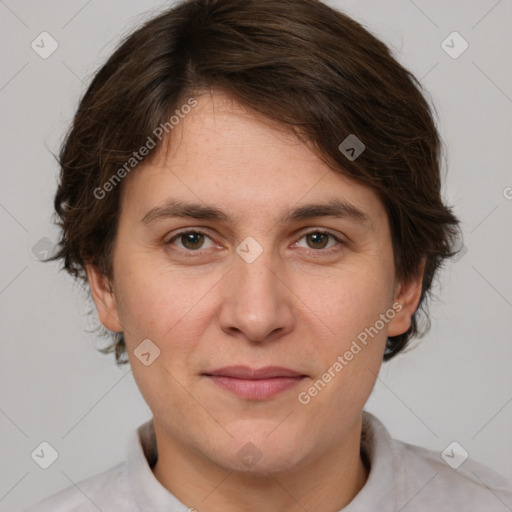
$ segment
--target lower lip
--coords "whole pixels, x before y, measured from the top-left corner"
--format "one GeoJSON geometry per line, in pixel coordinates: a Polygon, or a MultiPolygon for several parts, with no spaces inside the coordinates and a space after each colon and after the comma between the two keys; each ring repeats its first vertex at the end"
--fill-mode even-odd
{"type": "Polygon", "coordinates": [[[295,377],[279,377],[263,379],[243,379],[231,377],[214,375],[207,376],[219,386],[230,391],[239,396],[246,399],[259,400],[263,400],[268,399],[282,392],[295,386],[305,378],[301,376],[295,377]]]}

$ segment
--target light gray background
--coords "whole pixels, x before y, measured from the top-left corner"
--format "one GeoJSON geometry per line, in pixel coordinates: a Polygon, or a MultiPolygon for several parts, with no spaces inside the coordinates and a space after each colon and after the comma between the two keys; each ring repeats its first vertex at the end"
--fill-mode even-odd
{"type": "MultiPolygon", "coordinates": [[[[98,337],[85,331],[95,325],[86,316],[88,305],[80,291],[57,265],[40,263],[32,249],[40,239],[57,240],[57,231],[50,221],[58,168],[51,153],[56,151],[91,74],[103,63],[121,36],[165,3],[139,0],[56,0],[50,1],[0,0],[0,122],[2,151],[0,201],[1,258],[0,275],[1,348],[0,367],[0,510],[7,511],[26,506],[125,459],[128,434],[152,415],[139,393],[130,371],[116,368],[113,357],[97,353],[98,337]],[[29,454],[45,439],[59,452],[59,459],[46,471],[37,466],[29,454]],[[30,43],[43,31],[48,31],[60,46],[47,60],[34,53],[30,43]]],[[[418,76],[430,92],[440,117],[439,128],[448,146],[446,198],[462,221],[467,253],[458,262],[447,264],[431,310],[435,319],[430,333],[415,349],[384,366],[367,408],[379,416],[395,437],[441,451],[456,439],[474,458],[512,479],[512,336],[511,332],[512,292],[511,251],[512,187],[511,161],[512,83],[512,0],[435,1],[419,0],[364,1],[342,0],[328,2],[356,18],[393,48],[398,59],[418,76]],[[468,50],[455,60],[444,51],[440,43],[455,30],[470,44],[468,50]]]]}

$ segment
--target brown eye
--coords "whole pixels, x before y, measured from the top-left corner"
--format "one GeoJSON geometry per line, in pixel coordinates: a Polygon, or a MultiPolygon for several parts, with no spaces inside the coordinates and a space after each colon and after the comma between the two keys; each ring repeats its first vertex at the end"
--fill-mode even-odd
{"type": "Polygon", "coordinates": [[[176,250],[179,252],[199,252],[203,249],[207,249],[209,247],[205,247],[205,243],[207,240],[211,240],[208,235],[199,231],[195,231],[190,230],[190,231],[181,232],[176,235],[169,240],[168,240],[167,244],[172,246],[176,245],[176,250]]]}
{"type": "Polygon", "coordinates": [[[315,249],[324,249],[328,242],[330,236],[328,233],[316,232],[312,232],[305,235],[309,245],[315,249]]]}
{"type": "Polygon", "coordinates": [[[315,231],[311,231],[305,234],[300,238],[306,240],[306,249],[312,249],[313,251],[320,250],[328,250],[334,247],[336,245],[336,241],[339,245],[341,242],[338,238],[331,233],[324,231],[315,231]],[[335,242],[329,246],[328,245],[330,240],[335,242]]]}
{"type": "Polygon", "coordinates": [[[184,247],[191,250],[200,249],[204,242],[204,236],[202,233],[194,232],[187,232],[189,233],[184,233],[179,236],[180,240],[181,240],[184,247]]]}

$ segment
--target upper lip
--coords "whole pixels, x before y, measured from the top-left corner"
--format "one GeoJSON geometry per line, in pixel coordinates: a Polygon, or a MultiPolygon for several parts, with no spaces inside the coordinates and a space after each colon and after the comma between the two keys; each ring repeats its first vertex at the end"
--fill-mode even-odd
{"type": "Polygon", "coordinates": [[[205,375],[212,376],[224,376],[242,379],[250,379],[255,380],[259,379],[283,377],[303,377],[305,375],[290,369],[276,366],[270,366],[257,369],[254,369],[247,366],[230,366],[206,372],[205,375]]]}

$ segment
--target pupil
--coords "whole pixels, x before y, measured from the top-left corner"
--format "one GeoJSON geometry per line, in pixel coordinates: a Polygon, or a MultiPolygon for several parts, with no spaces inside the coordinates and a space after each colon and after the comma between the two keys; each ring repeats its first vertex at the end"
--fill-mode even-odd
{"type": "MultiPolygon", "coordinates": [[[[327,240],[327,235],[323,233],[313,233],[309,235],[313,240],[313,244],[317,244],[319,242],[318,238],[319,236],[322,240],[320,240],[320,242],[323,240],[325,243],[327,240]]],[[[320,248],[324,248],[326,244],[324,243],[322,243],[320,248]]]]}
{"type": "Polygon", "coordinates": [[[201,246],[202,244],[202,239],[203,235],[199,233],[189,233],[185,235],[184,234],[185,239],[184,246],[190,249],[195,249],[201,246]]]}
{"type": "MultiPolygon", "coordinates": [[[[203,235],[199,233],[190,233],[183,235],[185,239],[184,245],[188,248],[195,249],[201,246],[203,241],[203,235]]],[[[328,238],[326,234],[322,233],[313,233],[308,235],[312,241],[312,245],[316,245],[320,244],[320,248],[326,247],[325,246],[328,238]]]]}

